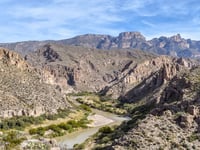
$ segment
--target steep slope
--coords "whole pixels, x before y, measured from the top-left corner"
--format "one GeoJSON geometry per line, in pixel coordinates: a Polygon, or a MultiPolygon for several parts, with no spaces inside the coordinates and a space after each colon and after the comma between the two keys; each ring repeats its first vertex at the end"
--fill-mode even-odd
{"type": "Polygon", "coordinates": [[[187,67],[180,69],[181,66],[176,66],[177,70],[170,67],[168,63],[169,68],[168,73],[164,71],[161,75],[155,77],[151,80],[146,80],[140,83],[140,86],[132,89],[128,95],[126,95],[131,97],[122,97],[120,104],[121,108],[127,108],[130,113],[131,120],[116,128],[104,131],[102,130],[91,139],[84,145],[93,147],[93,149],[107,149],[111,150],[138,149],[144,150],[149,149],[200,149],[200,136],[199,131],[200,123],[199,119],[200,107],[199,95],[200,87],[200,69],[199,65],[190,67],[188,67],[188,60],[178,59],[178,64],[185,64],[187,67]],[[159,80],[163,80],[164,84],[161,86],[155,86],[160,84],[159,80]]]}
{"type": "Polygon", "coordinates": [[[40,70],[41,75],[46,83],[57,85],[64,92],[70,93],[73,92],[88,91],[101,93],[103,95],[107,95],[111,96],[115,98],[129,99],[129,102],[134,96],[136,100],[140,98],[136,95],[144,95],[140,93],[146,93],[149,89],[153,90],[158,89],[164,84],[172,79],[179,72],[185,69],[190,69],[194,66],[196,62],[191,60],[181,59],[164,56],[158,56],[141,51],[113,50],[108,51],[104,50],[99,50],[74,46],[64,46],[56,44],[47,44],[34,53],[29,55],[26,57],[27,61],[40,70]]]}
{"type": "Polygon", "coordinates": [[[57,109],[62,108],[60,109],[68,108],[70,105],[66,101],[62,94],[57,90],[56,90],[54,86],[50,85],[44,83],[37,72],[29,65],[25,61],[25,60],[20,57],[20,55],[14,52],[1,48],[0,51],[0,109],[0,117],[9,117],[25,115],[37,116],[46,113],[55,113],[57,109]]]}
{"type": "Polygon", "coordinates": [[[119,138],[115,139],[112,145],[112,149],[120,150],[121,149],[176,149],[200,149],[200,138],[199,129],[200,125],[199,118],[200,103],[199,98],[199,92],[200,90],[199,85],[200,73],[199,75],[200,68],[197,67],[180,75],[171,80],[167,87],[164,89],[160,103],[153,108],[145,118],[132,125],[125,134],[124,134],[119,138]]]}
{"type": "Polygon", "coordinates": [[[41,46],[48,43],[55,43],[65,45],[81,46],[91,48],[103,49],[107,50],[114,49],[128,49],[137,50],[137,49],[158,54],[182,57],[187,57],[196,58],[200,57],[200,41],[197,41],[189,39],[185,39],[180,36],[180,34],[175,35],[171,37],[168,37],[162,36],[158,38],[155,38],[151,40],[146,40],[144,36],[139,32],[123,32],[118,35],[119,36],[114,37],[109,35],[103,35],[89,34],[77,36],[73,38],[55,41],[51,40],[47,41],[30,41],[14,43],[5,43],[0,44],[0,46],[14,50],[21,53],[24,56],[30,52],[35,51],[41,46]]]}
{"type": "Polygon", "coordinates": [[[39,49],[38,51],[33,54],[27,56],[26,59],[34,66],[42,70],[41,74],[48,84],[49,83],[59,85],[61,89],[67,90],[67,92],[78,91],[87,91],[98,92],[110,84],[114,83],[116,81],[120,78],[120,74],[125,71],[130,64],[134,65],[147,59],[152,59],[155,55],[145,53],[141,51],[129,52],[131,51],[108,51],[92,49],[84,48],[83,47],[65,46],[54,44],[47,44],[39,49]]]}

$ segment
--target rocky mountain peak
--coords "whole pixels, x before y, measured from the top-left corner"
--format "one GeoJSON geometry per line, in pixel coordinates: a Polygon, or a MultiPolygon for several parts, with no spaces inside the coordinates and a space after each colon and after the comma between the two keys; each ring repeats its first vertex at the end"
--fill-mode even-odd
{"type": "Polygon", "coordinates": [[[8,49],[0,48],[0,60],[5,64],[10,65],[14,65],[18,68],[22,70],[24,70],[30,67],[20,55],[15,52],[7,50],[8,49]]]}
{"type": "Polygon", "coordinates": [[[176,34],[178,35],[175,35],[169,38],[172,40],[176,42],[181,42],[183,40],[180,34],[176,34]]]}
{"type": "Polygon", "coordinates": [[[119,37],[119,39],[127,40],[134,39],[138,39],[145,40],[145,37],[139,32],[123,32],[121,33],[120,33],[118,37],[119,37]]]}

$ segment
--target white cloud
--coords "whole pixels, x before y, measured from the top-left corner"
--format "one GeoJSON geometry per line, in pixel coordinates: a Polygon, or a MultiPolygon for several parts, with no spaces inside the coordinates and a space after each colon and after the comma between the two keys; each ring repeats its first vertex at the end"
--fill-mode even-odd
{"type": "Polygon", "coordinates": [[[148,21],[144,20],[142,20],[142,23],[148,26],[153,28],[158,27],[156,25],[148,21]]]}
{"type": "Polygon", "coordinates": [[[1,41],[3,38],[3,34],[9,35],[6,40],[10,41],[17,40],[15,41],[24,40],[41,40],[53,38],[54,39],[68,38],[79,34],[92,33],[96,33],[116,35],[120,32],[125,31],[139,31],[150,36],[165,32],[170,33],[180,32],[189,33],[195,30],[200,23],[198,14],[200,13],[200,8],[196,0],[191,1],[183,0],[177,0],[176,3],[172,0],[164,1],[166,0],[124,0],[123,3],[119,0],[113,0],[109,1],[105,0],[98,0],[92,1],[78,0],[74,1],[68,0],[50,0],[41,2],[37,0],[31,3],[25,3],[25,0],[18,2],[11,0],[2,0],[0,3],[0,7],[3,10],[0,15],[1,18],[0,23],[1,41]],[[4,5],[5,2],[12,1],[12,5],[4,5]]]}

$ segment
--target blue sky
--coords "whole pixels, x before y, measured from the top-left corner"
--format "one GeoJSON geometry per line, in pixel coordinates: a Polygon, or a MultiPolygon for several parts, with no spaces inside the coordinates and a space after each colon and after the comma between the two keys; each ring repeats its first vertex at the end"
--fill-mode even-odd
{"type": "Polygon", "coordinates": [[[0,0],[0,42],[9,42],[29,40],[63,39],[72,37],[77,35],[90,33],[99,34],[107,34],[117,36],[120,32],[129,31],[138,31],[140,32],[149,39],[163,35],[167,36],[171,36],[175,34],[180,33],[182,37],[200,40],[200,5],[199,0],[18,0],[20,1],[12,0],[0,0]]]}

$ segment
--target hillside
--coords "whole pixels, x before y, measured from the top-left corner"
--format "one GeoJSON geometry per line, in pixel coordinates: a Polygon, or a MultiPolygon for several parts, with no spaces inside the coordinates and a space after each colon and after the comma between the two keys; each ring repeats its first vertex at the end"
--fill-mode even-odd
{"type": "Polygon", "coordinates": [[[129,69],[129,65],[133,67],[139,63],[152,58],[156,57],[155,55],[146,53],[141,51],[133,51],[135,52],[127,51],[113,51],[99,50],[74,46],[64,46],[56,44],[47,44],[34,53],[27,56],[26,59],[34,66],[43,70],[42,77],[49,83],[59,85],[62,89],[66,89],[67,92],[84,91],[99,92],[109,85],[115,84],[121,80],[127,73],[129,69]]]}
{"type": "MultiPolygon", "coordinates": [[[[199,73],[200,69],[198,63],[192,65],[191,61],[182,59],[173,60],[169,57],[167,58],[158,57],[159,62],[155,63],[157,67],[162,64],[163,68],[149,77],[144,79],[135,86],[132,85],[132,89],[123,96],[120,97],[119,107],[128,110],[131,120],[123,123],[120,127],[103,128],[96,134],[85,142],[81,147],[89,147],[95,149],[121,150],[128,149],[139,149],[143,150],[150,149],[200,149],[199,120],[199,89],[200,75],[199,73]]],[[[147,69],[141,68],[143,75],[147,69]]],[[[151,70],[154,70],[151,65],[151,70]]],[[[150,67],[150,64],[146,65],[150,67]]]]}
{"type": "Polygon", "coordinates": [[[70,105],[66,101],[63,94],[58,91],[54,86],[44,83],[40,76],[33,67],[32,67],[18,54],[9,50],[1,48],[0,51],[0,77],[1,75],[0,84],[0,117],[6,118],[7,117],[19,116],[23,115],[30,116],[37,116],[46,113],[52,113],[56,112],[59,108],[63,109],[65,108],[69,108],[70,105]]]}
{"type": "Polygon", "coordinates": [[[41,75],[45,82],[52,84],[58,85],[63,91],[67,93],[85,91],[101,93],[103,95],[109,95],[114,98],[118,98],[123,97],[123,99],[130,99],[140,94],[138,92],[134,93],[133,90],[138,90],[142,92],[148,90],[150,87],[155,89],[160,87],[165,83],[169,81],[179,72],[185,69],[189,69],[195,66],[196,62],[191,60],[174,58],[166,56],[158,56],[141,51],[115,50],[105,51],[107,50],[98,50],[90,48],[86,48],[74,46],[64,46],[56,44],[47,44],[34,53],[31,54],[26,57],[27,61],[35,67],[42,70],[41,75]],[[143,89],[143,84],[147,85],[143,89]]]}
{"type": "MultiPolygon", "coordinates": [[[[199,67],[191,70],[191,72],[187,72],[174,78],[168,85],[164,90],[161,97],[161,101],[156,105],[140,120],[132,121],[131,128],[129,125],[129,129],[125,131],[125,134],[121,134],[120,138],[113,139],[112,148],[117,150],[124,149],[187,149],[200,149],[199,120],[199,80],[200,76],[199,71],[199,67]]],[[[133,117],[136,113],[133,110],[133,117]]],[[[138,111],[142,114],[142,109],[138,111]]],[[[124,128],[128,129],[128,126],[124,126],[124,128]]]]}

